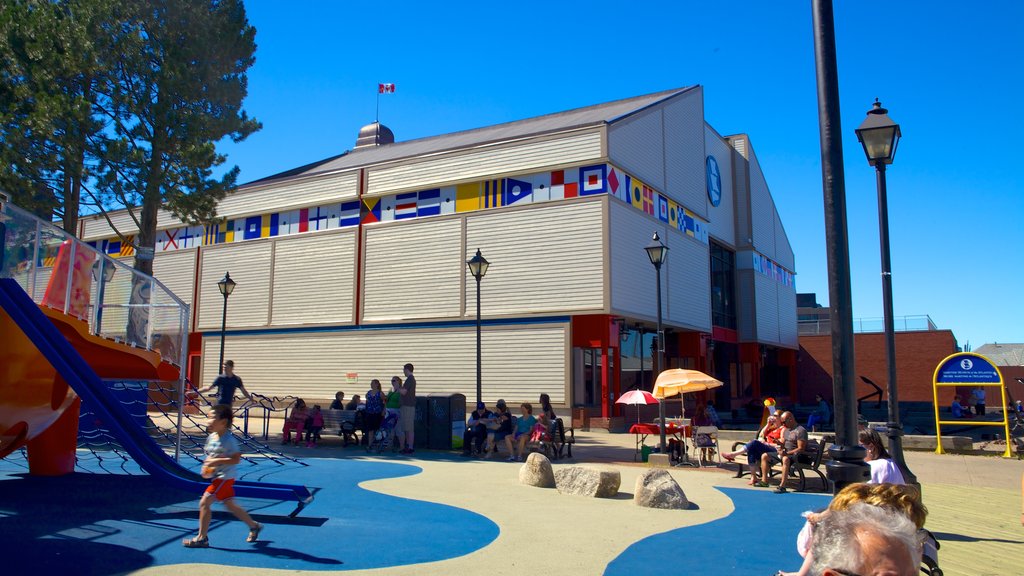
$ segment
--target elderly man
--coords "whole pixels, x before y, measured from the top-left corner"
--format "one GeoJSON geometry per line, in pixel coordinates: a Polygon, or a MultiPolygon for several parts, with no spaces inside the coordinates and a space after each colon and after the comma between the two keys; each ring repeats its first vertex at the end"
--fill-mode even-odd
{"type": "Polygon", "coordinates": [[[813,576],[913,576],[918,575],[922,550],[916,527],[905,515],[868,504],[856,504],[846,510],[830,512],[815,528],[810,553],[814,558],[809,573],[813,576]]]}
{"type": "Polygon", "coordinates": [[[791,412],[786,411],[779,417],[784,429],[780,439],[781,441],[777,453],[764,453],[761,458],[761,465],[762,481],[767,481],[770,468],[773,464],[781,462],[782,466],[779,486],[775,489],[775,493],[783,493],[787,491],[785,486],[790,468],[794,459],[802,463],[810,463],[810,458],[806,453],[808,435],[806,429],[799,425],[791,412]]]}

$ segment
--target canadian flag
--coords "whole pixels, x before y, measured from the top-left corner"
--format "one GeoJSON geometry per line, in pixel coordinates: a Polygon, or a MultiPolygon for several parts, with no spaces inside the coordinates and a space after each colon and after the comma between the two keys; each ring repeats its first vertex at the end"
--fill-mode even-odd
{"type": "Polygon", "coordinates": [[[378,90],[379,94],[395,93],[395,83],[379,83],[378,90]]]}

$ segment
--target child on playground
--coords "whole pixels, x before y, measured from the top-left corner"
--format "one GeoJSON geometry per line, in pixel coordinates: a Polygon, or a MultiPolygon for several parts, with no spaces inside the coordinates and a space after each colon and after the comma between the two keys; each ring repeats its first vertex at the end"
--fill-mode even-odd
{"type": "Polygon", "coordinates": [[[303,399],[299,398],[295,402],[284,424],[283,431],[283,444],[286,445],[291,442],[291,430],[296,431],[295,444],[298,447],[302,439],[306,419],[309,413],[305,403],[303,399]]]}
{"type": "Polygon", "coordinates": [[[307,417],[305,422],[307,447],[315,447],[321,436],[321,432],[324,426],[324,420],[320,405],[314,405],[312,410],[307,417]]]}
{"type": "Polygon", "coordinates": [[[234,501],[235,467],[241,459],[241,453],[238,443],[230,431],[232,419],[231,407],[224,405],[215,405],[207,424],[209,434],[204,450],[207,455],[202,467],[202,477],[211,479],[211,484],[206,488],[199,505],[199,528],[197,536],[183,541],[184,546],[190,548],[209,548],[208,531],[212,513],[211,508],[215,499],[221,502],[228,510],[249,527],[247,542],[256,542],[264,525],[253,520],[249,514],[234,501]]]}

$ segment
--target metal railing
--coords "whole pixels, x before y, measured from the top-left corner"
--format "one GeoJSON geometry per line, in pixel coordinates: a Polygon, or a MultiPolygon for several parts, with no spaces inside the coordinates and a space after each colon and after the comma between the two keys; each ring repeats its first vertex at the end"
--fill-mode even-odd
{"type": "MultiPolygon", "coordinates": [[[[87,323],[90,334],[159,353],[162,359],[179,367],[178,392],[179,413],[183,404],[185,372],[188,350],[189,306],[155,278],[105,254],[54,225],[8,202],[0,201],[0,221],[4,222],[3,255],[0,277],[14,279],[37,304],[54,309],[87,323]]],[[[176,459],[180,449],[179,438],[176,459]]]]}
{"type": "MultiPolygon", "coordinates": [[[[908,315],[894,318],[894,330],[898,332],[913,331],[931,331],[938,330],[937,326],[928,315],[908,315]]],[[[798,334],[803,335],[829,334],[831,330],[830,320],[826,318],[798,321],[798,334]]],[[[853,320],[853,332],[858,333],[879,333],[884,332],[884,318],[861,318],[853,320]]]]}

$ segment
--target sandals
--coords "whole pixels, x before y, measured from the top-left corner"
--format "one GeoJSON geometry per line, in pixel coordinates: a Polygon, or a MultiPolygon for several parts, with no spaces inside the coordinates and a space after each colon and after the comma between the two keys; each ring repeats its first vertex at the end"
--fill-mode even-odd
{"type": "Polygon", "coordinates": [[[264,525],[260,523],[256,523],[250,530],[248,535],[245,541],[251,543],[257,541],[260,533],[264,527],[264,525]]]}
{"type": "Polygon", "coordinates": [[[758,481],[753,484],[754,487],[762,488],[766,488],[770,485],[766,482],[758,481]]]}
{"type": "Polygon", "coordinates": [[[189,548],[209,548],[209,542],[208,537],[199,538],[194,536],[193,538],[185,540],[184,539],[182,543],[184,547],[189,548]]]}

